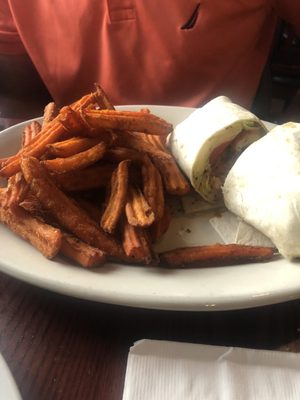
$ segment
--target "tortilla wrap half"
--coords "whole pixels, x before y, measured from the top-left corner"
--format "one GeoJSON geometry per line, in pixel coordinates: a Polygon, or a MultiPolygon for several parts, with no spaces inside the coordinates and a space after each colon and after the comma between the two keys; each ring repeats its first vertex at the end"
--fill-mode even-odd
{"type": "Polygon", "coordinates": [[[224,202],[227,208],[270,238],[281,254],[288,258],[300,257],[300,124],[290,122],[274,128],[265,136],[247,148],[238,159],[228,174],[223,187],[224,202]]]}
{"type": "Polygon", "coordinates": [[[213,203],[220,200],[222,197],[221,187],[225,179],[226,174],[238,156],[249,144],[263,136],[268,130],[260,120],[251,112],[236,104],[232,103],[230,99],[224,96],[220,96],[212,100],[201,108],[197,109],[187,118],[175,127],[174,131],[169,136],[168,144],[173,155],[197,192],[207,201],[213,203]]]}

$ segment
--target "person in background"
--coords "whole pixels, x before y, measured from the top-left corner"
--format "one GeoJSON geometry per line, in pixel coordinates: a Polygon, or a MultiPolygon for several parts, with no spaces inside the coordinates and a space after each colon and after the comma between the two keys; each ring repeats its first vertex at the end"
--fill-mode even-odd
{"type": "Polygon", "coordinates": [[[158,104],[196,107],[219,95],[225,95],[245,107],[250,108],[258,88],[264,68],[268,60],[277,24],[281,19],[289,22],[300,35],[300,2],[293,0],[142,0],[50,0],[0,0],[0,109],[3,115],[14,107],[24,114],[39,115],[43,107],[51,98],[60,106],[70,103],[92,89],[95,81],[102,86],[114,104],[158,104]]]}

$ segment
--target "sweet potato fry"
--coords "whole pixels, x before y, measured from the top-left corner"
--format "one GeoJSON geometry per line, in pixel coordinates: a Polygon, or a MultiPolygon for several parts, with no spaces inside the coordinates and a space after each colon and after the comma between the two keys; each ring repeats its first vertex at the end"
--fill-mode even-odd
{"type": "Polygon", "coordinates": [[[0,207],[4,207],[4,201],[6,201],[6,188],[2,187],[0,187],[0,207]]]}
{"type": "Polygon", "coordinates": [[[74,135],[80,134],[85,132],[89,132],[92,128],[86,123],[85,119],[81,117],[81,110],[77,111],[75,111],[72,107],[68,106],[64,106],[61,110],[57,118],[58,118],[59,122],[63,125],[67,132],[68,132],[74,135]]]}
{"type": "Polygon", "coordinates": [[[40,218],[48,222],[52,219],[51,214],[50,216],[49,211],[44,208],[41,203],[35,195],[30,192],[29,192],[22,202],[19,203],[20,207],[27,211],[32,215],[40,218]]]}
{"type": "Polygon", "coordinates": [[[149,227],[149,233],[153,244],[157,241],[165,234],[169,227],[171,220],[171,214],[169,208],[165,202],[165,204],[164,211],[162,217],[159,219],[155,219],[154,223],[149,227]]]}
{"type": "MultiPolygon", "coordinates": [[[[0,159],[0,172],[1,170],[4,166],[5,166],[9,159],[9,157],[4,157],[0,159]]],[[[0,175],[1,177],[1,173],[0,175]]]]}
{"type": "Polygon", "coordinates": [[[146,135],[142,134],[144,133],[131,132],[128,131],[123,134],[119,134],[116,139],[115,145],[117,146],[129,148],[133,149],[141,153],[145,153],[150,156],[154,154],[158,156],[172,158],[172,156],[168,154],[164,151],[157,149],[157,147],[152,144],[146,139],[146,135]]]}
{"type": "Polygon", "coordinates": [[[108,149],[108,150],[104,156],[104,159],[108,160],[111,162],[120,162],[124,160],[129,160],[137,162],[143,162],[144,158],[142,154],[137,151],[136,150],[125,147],[115,147],[108,149]]]}
{"type": "Polygon", "coordinates": [[[47,145],[47,155],[50,155],[54,157],[59,157],[63,158],[71,156],[76,154],[82,151],[84,151],[100,142],[97,138],[88,138],[77,136],[65,140],[53,143],[47,145]]]}
{"type": "Polygon", "coordinates": [[[98,224],[102,217],[103,213],[103,211],[101,207],[97,204],[93,202],[78,196],[79,197],[75,197],[75,199],[78,205],[87,212],[88,215],[98,224]]]}
{"type": "Polygon", "coordinates": [[[166,151],[166,145],[165,147],[166,139],[167,136],[160,135],[162,136],[155,135],[151,135],[147,134],[146,137],[146,138],[150,144],[154,146],[158,149],[162,151],[166,151]]]}
{"type": "Polygon", "coordinates": [[[129,168],[130,162],[129,160],[125,160],[120,162],[116,170],[113,172],[111,181],[110,196],[106,207],[102,216],[100,224],[103,230],[109,233],[113,233],[116,227],[122,212],[124,209],[126,201],[128,185],[129,168]]]}
{"type": "Polygon", "coordinates": [[[57,254],[61,246],[62,234],[60,230],[44,223],[31,215],[20,207],[12,209],[5,209],[0,206],[0,221],[9,227],[12,231],[25,240],[29,242],[41,252],[46,257],[51,259],[57,254]]]}
{"type": "Polygon", "coordinates": [[[74,137],[73,137],[72,138],[62,141],[50,144],[47,147],[47,154],[50,154],[52,156],[59,157],[63,158],[71,156],[86,150],[94,146],[100,142],[99,138],[74,137]]]}
{"type": "Polygon", "coordinates": [[[57,185],[63,190],[67,192],[78,191],[85,191],[102,187],[104,187],[110,182],[111,176],[116,166],[115,164],[96,164],[84,169],[82,169],[79,174],[78,171],[72,171],[60,174],[52,174],[52,176],[57,185]]]}
{"type": "Polygon", "coordinates": [[[42,128],[40,123],[36,121],[34,121],[32,122],[26,126],[22,134],[22,147],[26,147],[31,141],[32,143],[33,138],[37,136],[41,130],[42,128]]]}
{"type": "Polygon", "coordinates": [[[162,218],[164,211],[164,204],[165,202],[163,185],[160,173],[150,160],[149,157],[145,156],[144,161],[142,166],[143,188],[143,193],[146,200],[154,213],[155,219],[159,219],[162,218]]]}
{"type": "Polygon", "coordinates": [[[100,87],[96,87],[96,90],[86,95],[85,95],[78,100],[74,102],[71,106],[75,111],[78,111],[85,108],[89,107],[89,106],[98,102],[100,94],[99,90],[101,90],[100,87]]]}
{"type": "Polygon", "coordinates": [[[101,86],[97,84],[95,85],[96,89],[96,97],[98,106],[102,109],[109,109],[113,110],[115,109],[113,105],[108,98],[102,87],[99,87],[101,86]]]}
{"type": "Polygon", "coordinates": [[[48,124],[57,116],[59,111],[55,103],[53,102],[51,102],[47,104],[44,109],[43,121],[42,126],[44,127],[48,124]]]}
{"type": "Polygon", "coordinates": [[[60,251],[63,255],[73,260],[83,267],[88,268],[92,268],[103,264],[106,260],[105,254],[99,249],[91,246],[75,237],[69,234],[63,233],[61,246],[60,251]]]}
{"type": "Polygon", "coordinates": [[[99,128],[104,129],[115,129],[124,131],[128,130],[141,132],[158,135],[165,135],[171,132],[173,128],[172,125],[160,118],[152,114],[141,111],[136,112],[132,111],[103,110],[96,110],[84,109],[84,118],[91,127],[97,129],[99,128]]]}
{"type": "Polygon", "coordinates": [[[250,246],[233,244],[213,244],[215,245],[200,246],[180,248],[162,253],[159,256],[162,264],[171,267],[182,267],[186,266],[191,267],[201,267],[218,266],[240,264],[269,261],[274,256],[274,249],[267,247],[250,246]]]}
{"type": "Polygon", "coordinates": [[[26,152],[33,149],[41,140],[43,135],[43,140],[49,133],[53,134],[53,130],[56,131],[56,129],[60,128],[60,133],[65,131],[59,122],[55,119],[49,125],[44,128],[42,128],[40,132],[33,138],[32,139],[29,144],[26,148],[21,147],[21,149],[15,154],[9,157],[7,157],[6,162],[3,164],[6,165],[20,159],[21,156],[26,152]]]}
{"type": "Polygon", "coordinates": [[[9,177],[20,171],[20,158],[24,156],[29,156],[40,157],[45,151],[48,144],[56,141],[67,132],[62,125],[58,123],[54,124],[49,123],[35,138],[24,148],[15,156],[8,158],[5,164],[0,171],[0,175],[5,177],[9,177]],[[43,136],[40,136],[42,132],[43,132],[43,136]],[[34,140],[39,137],[39,140],[34,140]]]}
{"type": "MultiPolygon", "coordinates": [[[[0,172],[0,176],[9,177],[20,171],[20,163],[21,157],[26,156],[31,156],[39,158],[46,150],[48,144],[58,141],[62,137],[66,135],[67,131],[59,121],[58,119],[61,113],[57,117],[47,124],[31,141],[26,147],[21,149],[18,153],[12,156],[8,157],[4,160],[0,160],[1,166],[0,172]]],[[[96,91],[83,97],[76,102],[72,104],[72,109],[75,111],[79,111],[81,108],[86,107],[90,104],[95,102],[97,97],[96,91]]]]}
{"type": "Polygon", "coordinates": [[[134,261],[144,264],[150,264],[153,260],[153,253],[147,231],[143,228],[137,227],[130,225],[126,219],[124,219],[122,230],[122,241],[123,247],[125,254],[129,257],[134,261]]]}
{"type": "MultiPolygon", "coordinates": [[[[157,145],[157,139],[149,140],[150,135],[146,135],[142,133],[132,132],[127,132],[123,135],[119,135],[116,141],[117,145],[120,146],[129,147],[138,151],[139,152],[148,154],[156,166],[159,170],[165,186],[166,190],[169,194],[182,196],[186,194],[191,190],[187,180],[180,170],[171,154],[162,146],[157,145]]],[[[158,137],[152,135],[150,137],[158,137]]]]}
{"type": "Polygon", "coordinates": [[[102,250],[109,255],[118,257],[122,257],[123,253],[121,248],[114,238],[108,235],[99,227],[95,223],[84,210],[79,207],[70,199],[55,185],[46,169],[37,159],[31,157],[21,159],[21,165],[24,176],[32,191],[37,197],[45,208],[49,210],[50,212],[63,227],[85,242],[102,250]]]}
{"type": "Polygon", "coordinates": [[[27,194],[29,190],[29,187],[24,178],[22,173],[18,171],[18,173],[9,178],[6,193],[6,199],[4,203],[4,207],[6,207],[10,208],[16,206],[17,206],[23,201],[27,194]]]}
{"type": "Polygon", "coordinates": [[[125,207],[125,213],[128,221],[132,226],[146,227],[150,226],[154,221],[155,217],[154,213],[152,209],[146,200],[142,192],[139,188],[129,185],[128,189],[128,193],[127,200],[125,207]]]}
{"type": "Polygon", "coordinates": [[[190,187],[189,183],[178,167],[174,159],[171,157],[163,155],[152,154],[151,156],[152,160],[160,172],[164,183],[165,188],[168,193],[173,195],[182,196],[186,194],[190,191],[190,187]]]}
{"type": "Polygon", "coordinates": [[[58,158],[47,160],[42,161],[42,162],[48,170],[58,173],[65,173],[71,171],[79,170],[87,167],[95,163],[101,159],[104,155],[107,149],[107,145],[103,142],[101,142],[90,148],[86,150],[69,157],[62,158],[58,158]]]}

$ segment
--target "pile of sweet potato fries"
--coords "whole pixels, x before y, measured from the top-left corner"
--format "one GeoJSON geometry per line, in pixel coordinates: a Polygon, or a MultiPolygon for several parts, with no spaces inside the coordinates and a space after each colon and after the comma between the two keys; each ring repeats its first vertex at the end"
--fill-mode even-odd
{"type": "Polygon", "coordinates": [[[269,248],[219,244],[178,249],[156,255],[152,246],[168,229],[171,217],[166,198],[170,196],[183,196],[189,192],[190,186],[165,146],[167,136],[172,130],[172,125],[143,109],[137,112],[115,110],[102,89],[98,86],[95,91],[83,97],[77,102],[58,110],[53,102],[46,106],[42,124],[36,121],[28,124],[23,132],[21,149],[15,154],[0,160],[0,176],[7,178],[7,186],[0,189],[0,221],[5,224],[14,232],[29,242],[50,259],[59,254],[67,257],[84,267],[94,267],[111,260],[123,263],[166,265],[176,267],[187,265],[199,266],[220,265],[270,260],[274,250],[269,248]]]}

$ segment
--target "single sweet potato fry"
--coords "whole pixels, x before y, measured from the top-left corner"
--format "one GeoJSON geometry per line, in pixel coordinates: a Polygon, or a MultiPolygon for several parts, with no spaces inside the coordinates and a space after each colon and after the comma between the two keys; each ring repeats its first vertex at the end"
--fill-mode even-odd
{"type": "Polygon", "coordinates": [[[90,217],[98,224],[102,217],[103,213],[102,207],[97,204],[96,203],[89,200],[83,198],[79,196],[75,196],[75,200],[80,207],[85,210],[90,217]]]}
{"type": "Polygon", "coordinates": [[[130,257],[133,261],[144,264],[150,264],[153,260],[153,253],[147,231],[140,227],[131,226],[125,218],[122,225],[122,242],[124,251],[126,256],[130,257]]]}
{"type": "Polygon", "coordinates": [[[23,132],[22,135],[22,147],[25,147],[31,143],[33,139],[34,138],[38,135],[42,128],[40,123],[36,121],[33,121],[25,127],[23,132]]]}
{"type": "Polygon", "coordinates": [[[0,187],[0,207],[4,207],[4,203],[6,200],[6,188],[2,187],[0,187]]]}
{"type": "Polygon", "coordinates": [[[0,221],[9,227],[12,231],[25,240],[29,242],[41,252],[46,257],[51,259],[57,254],[61,246],[62,238],[62,234],[60,230],[49,225],[32,216],[21,207],[12,209],[5,209],[0,206],[0,221]]]}
{"type": "Polygon", "coordinates": [[[77,110],[75,110],[70,106],[66,106],[61,109],[59,114],[57,118],[58,118],[59,122],[63,125],[66,130],[66,131],[75,136],[86,133],[93,129],[85,120],[85,119],[81,117],[81,109],[77,110]]]}
{"type": "Polygon", "coordinates": [[[127,195],[129,170],[130,160],[125,160],[121,161],[115,171],[113,172],[111,181],[110,194],[106,207],[102,216],[100,224],[103,230],[109,233],[113,233],[114,232],[122,212],[123,212],[125,206],[127,195]]]}
{"type": "Polygon", "coordinates": [[[155,135],[151,135],[147,134],[146,137],[149,143],[156,147],[158,149],[162,151],[166,151],[166,140],[167,136],[160,135],[162,136],[155,135]]]}
{"type": "Polygon", "coordinates": [[[165,202],[165,204],[164,211],[162,217],[159,219],[155,219],[154,223],[149,227],[149,233],[153,244],[157,241],[165,234],[169,227],[171,220],[171,214],[169,208],[165,202]]]}
{"type": "Polygon", "coordinates": [[[162,265],[166,265],[170,267],[182,267],[186,266],[191,267],[200,267],[219,266],[260,262],[268,261],[274,256],[274,249],[267,247],[250,246],[233,244],[213,244],[215,245],[200,246],[180,248],[159,254],[162,265]]]}
{"type": "Polygon", "coordinates": [[[94,129],[115,129],[124,131],[128,130],[142,132],[157,135],[165,135],[171,132],[173,128],[171,124],[168,123],[164,120],[152,114],[141,111],[129,111],[107,110],[96,110],[84,109],[84,120],[94,129]]]}
{"type": "Polygon", "coordinates": [[[18,173],[9,178],[6,193],[6,198],[4,203],[4,207],[6,207],[10,208],[16,206],[17,206],[23,201],[27,194],[29,190],[29,187],[23,176],[22,172],[18,172],[18,173]]]}
{"type": "Polygon", "coordinates": [[[143,189],[143,193],[146,200],[154,213],[156,220],[162,218],[164,211],[164,206],[165,202],[163,185],[160,173],[147,156],[144,156],[144,161],[142,167],[143,189]]]}
{"type": "Polygon", "coordinates": [[[71,171],[79,170],[87,167],[95,163],[101,159],[104,155],[107,149],[107,145],[103,142],[101,142],[90,148],[86,150],[71,156],[63,158],[58,158],[47,160],[42,161],[43,165],[50,171],[57,173],[63,173],[71,171]]]}
{"type": "Polygon", "coordinates": [[[152,154],[151,157],[152,160],[160,172],[164,183],[165,188],[168,193],[173,195],[182,196],[186,194],[190,191],[190,186],[188,181],[182,173],[177,165],[175,161],[172,157],[169,157],[169,154],[165,153],[165,155],[152,154]]]}
{"type": "Polygon", "coordinates": [[[150,226],[154,222],[155,218],[154,212],[146,200],[142,192],[139,188],[129,185],[128,188],[128,192],[127,201],[125,207],[125,213],[128,221],[132,226],[146,227],[150,226]]]}
{"type": "Polygon", "coordinates": [[[20,207],[27,211],[32,215],[48,222],[48,223],[53,219],[47,209],[45,209],[39,200],[33,193],[29,192],[22,202],[19,203],[20,207]]]}
{"type": "Polygon", "coordinates": [[[73,103],[71,106],[75,111],[79,111],[80,110],[88,107],[92,104],[94,104],[98,102],[99,98],[102,94],[101,95],[101,90],[103,94],[103,89],[101,89],[101,88],[96,86],[96,87],[95,91],[83,96],[83,97],[73,103]]]}
{"type": "Polygon", "coordinates": [[[116,166],[115,164],[96,164],[81,170],[79,174],[78,171],[72,171],[60,174],[52,174],[53,179],[59,187],[63,190],[67,192],[78,191],[85,191],[101,187],[104,187],[110,182],[111,176],[116,166]]]}
{"type": "Polygon", "coordinates": [[[42,126],[44,127],[48,124],[58,115],[59,111],[55,103],[53,102],[51,102],[47,104],[44,109],[43,120],[42,126]]]}
{"type": "Polygon", "coordinates": [[[50,212],[63,227],[85,242],[102,250],[109,255],[118,257],[122,257],[123,253],[122,249],[112,236],[107,235],[89,216],[87,213],[78,206],[56,186],[47,170],[37,159],[31,157],[21,159],[21,165],[24,176],[32,191],[37,197],[45,208],[49,210],[50,212]]]}
{"type": "Polygon", "coordinates": [[[96,89],[96,98],[98,106],[102,109],[109,109],[113,110],[115,109],[113,105],[106,94],[102,87],[99,87],[101,86],[97,84],[95,85],[96,89]]]}
{"type": "Polygon", "coordinates": [[[75,137],[62,141],[53,143],[47,146],[47,154],[57,157],[65,158],[66,157],[72,156],[76,154],[86,150],[98,144],[100,140],[97,138],[75,137]]]}
{"type": "Polygon", "coordinates": [[[136,162],[143,162],[143,154],[142,154],[137,151],[136,150],[125,147],[113,147],[109,149],[108,150],[104,156],[104,159],[109,161],[112,162],[120,162],[124,160],[130,160],[136,162]]]}
{"type": "Polygon", "coordinates": [[[105,254],[99,249],[91,246],[75,237],[69,234],[63,233],[61,246],[60,251],[63,255],[73,260],[83,267],[88,268],[92,268],[103,264],[106,260],[105,254]]]}
{"type": "Polygon", "coordinates": [[[124,147],[128,148],[133,149],[140,153],[145,153],[150,156],[153,154],[159,156],[172,158],[172,156],[163,151],[159,149],[147,140],[145,134],[137,132],[131,132],[127,131],[118,135],[115,142],[115,146],[124,147]]]}

